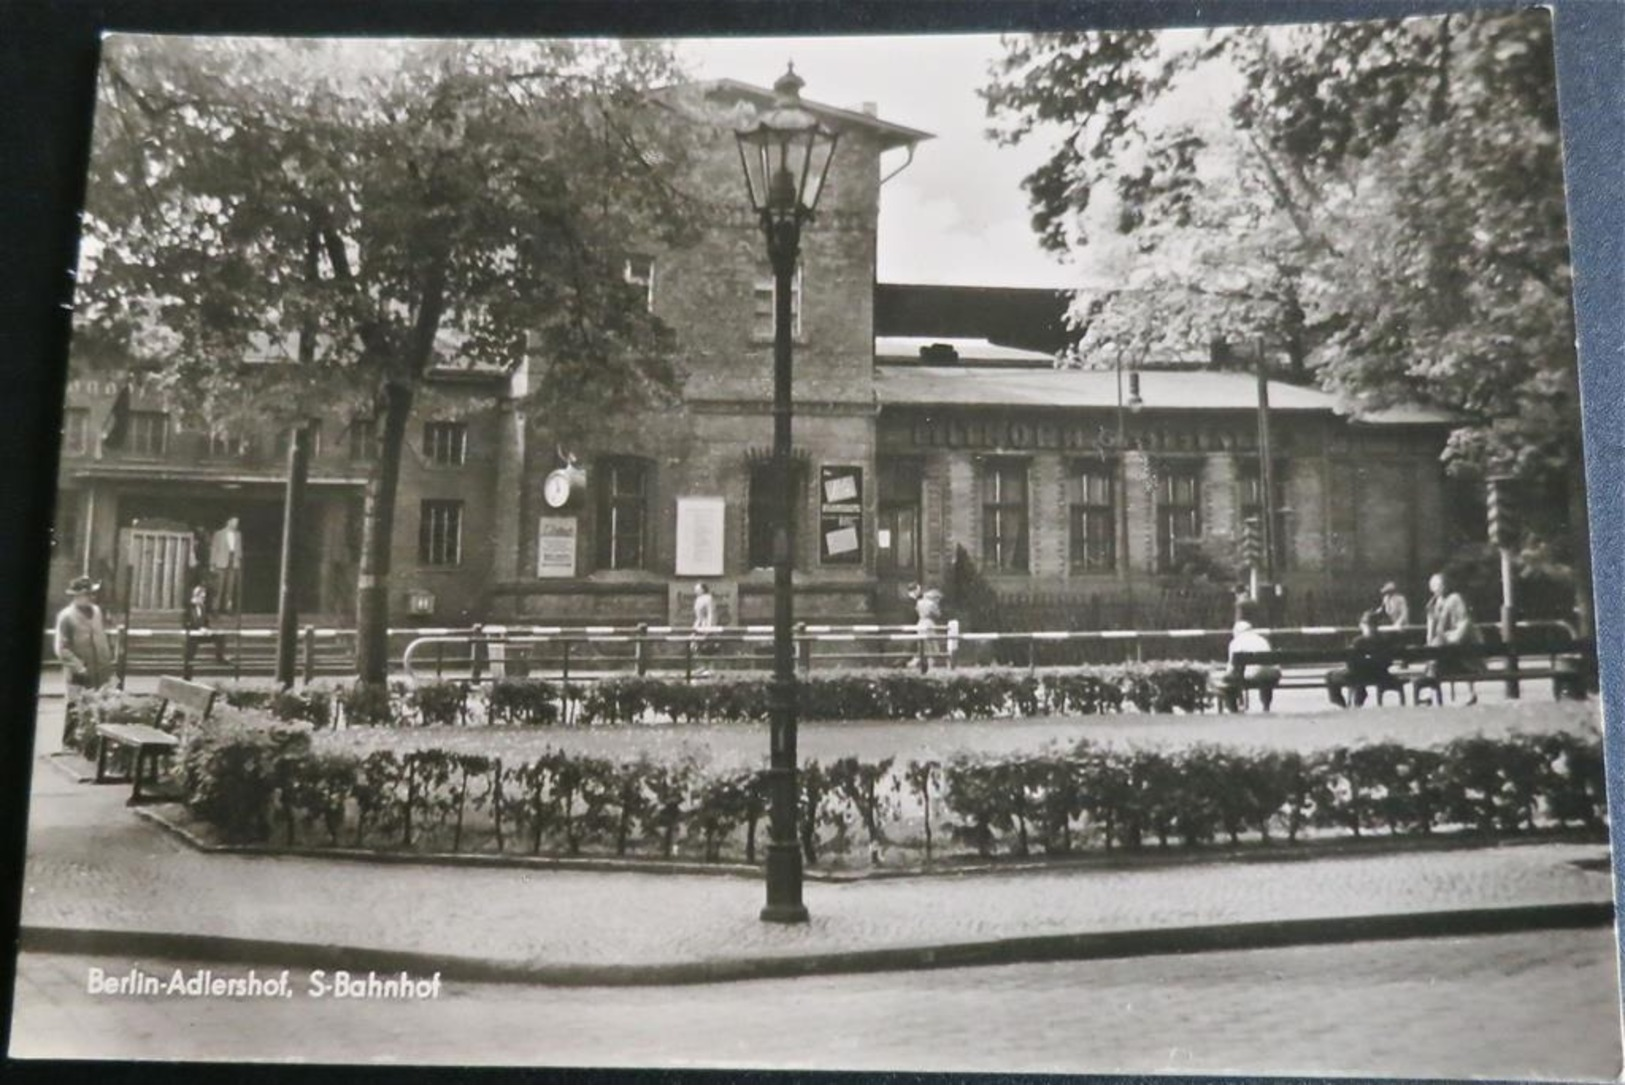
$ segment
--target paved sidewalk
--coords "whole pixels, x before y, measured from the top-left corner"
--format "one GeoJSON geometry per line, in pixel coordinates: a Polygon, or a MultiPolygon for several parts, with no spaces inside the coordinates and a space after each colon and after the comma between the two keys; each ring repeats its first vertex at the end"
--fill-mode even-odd
{"type": "MultiPolygon", "coordinates": [[[[24,945],[31,948],[168,953],[232,954],[244,960],[285,960],[294,946],[387,969],[396,957],[419,968],[438,960],[489,965],[484,974],[567,982],[646,982],[957,963],[1029,940],[1016,958],[1080,952],[1031,940],[1123,935],[1120,946],[1100,945],[1090,955],[1169,951],[1156,932],[1228,929],[1268,945],[1270,924],[1300,920],[1303,941],[1359,937],[1343,920],[1386,917],[1364,937],[1414,933],[1404,923],[1463,910],[1524,909],[1518,925],[1541,926],[1541,915],[1586,914],[1595,923],[1613,897],[1607,869],[1588,869],[1609,854],[1605,845],[1537,845],[1289,862],[1210,863],[1127,870],[1051,870],[1000,876],[949,876],[806,885],[810,924],[783,928],[757,920],[764,891],[757,880],[716,876],[429,866],[201,853],[123,807],[127,789],[79,784],[42,758],[36,758],[22,915],[24,945]]],[[[47,707],[40,725],[41,749],[53,748],[60,718],[47,707]]]]}

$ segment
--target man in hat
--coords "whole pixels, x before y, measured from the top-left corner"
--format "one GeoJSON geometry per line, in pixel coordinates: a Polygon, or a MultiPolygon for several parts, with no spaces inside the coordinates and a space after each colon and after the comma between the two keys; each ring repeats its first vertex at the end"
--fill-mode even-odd
{"type": "Polygon", "coordinates": [[[1409,623],[1409,607],[1404,595],[1400,593],[1396,583],[1390,580],[1381,587],[1381,609],[1386,619],[1384,628],[1399,629],[1406,627],[1409,623]]]}
{"type": "Polygon", "coordinates": [[[86,692],[102,686],[113,676],[114,656],[106,631],[103,612],[94,600],[100,586],[88,576],[79,576],[69,583],[68,592],[72,601],[58,613],[53,644],[55,655],[65,665],[68,687],[63,742],[70,743],[77,732],[80,702],[86,692]]]}

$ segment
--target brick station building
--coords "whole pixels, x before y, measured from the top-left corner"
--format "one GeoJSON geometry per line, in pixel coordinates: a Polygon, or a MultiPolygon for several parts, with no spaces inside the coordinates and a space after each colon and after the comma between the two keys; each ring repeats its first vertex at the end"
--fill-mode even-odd
{"type": "MultiPolygon", "coordinates": [[[[928,134],[860,112],[803,102],[842,135],[817,221],[806,230],[794,297],[797,617],[806,620],[899,620],[904,586],[916,580],[944,584],[961,548],[995,591],[1013,598],[1046,595],[1093,606],[1116,622],[1151,620],[1137,608],[1200,565],[1233,568],[1241,521],[1258,507],[1256,383],[1248,373],[1149,369],[1140,374],[1141,409],[1120,412],[1115,370],[1056,370],[1048,349],[1059,333],[1055,293],[876,285],[876,231],[883,178],[908,162],[928,134]],[[877,293],[895,324],[877,329],[877,293]]],[[[589,444],[561,449],[541,412],[524,404],[533,361],[513,374],[437,368],[417,406],[400,480],[390,604],[397,624],[490,621],[589,623],[683,620],[695,584],[711,583],[725,622],[767,622],[771,612],[769,465],[773,288],[762,235],[746,206],[731,130],[721,124],[698,183],[739,197],[739,212],[715,220],[693,247],[630,254],[625,269],[675,335],[684,382],[678,406],[605,421],[589,444]]],[[[113,585],[114,605],[156,615],[179,611],[186,570],[182,539],[236,516],[243,529],[244,611],[275,611],[285,436],[188,432],[138,385],[124,449],[107,450],[97,441],[119,382],[75,375],[68,388],[51,589],[84,570],[113,585]]],[[[1415,601],[1428,571],[1445,559],[1459,512],[1438,462],[1447,420],[1422,413],[1353,420],[1325,392],[1271,382],[1281,576],[1291,599],[1371,597],[1384,579],[1401,580],[1415,601]]],[[[312,619],[349,622],[359,553],[362,485],[377,453],[369,419],[322,417],[311,472],[309,525],[297,541],[302,610],[312,619]]],[[[768,106],[773,92],[724,79],[701,88],[714,106],[768,106]]]]}

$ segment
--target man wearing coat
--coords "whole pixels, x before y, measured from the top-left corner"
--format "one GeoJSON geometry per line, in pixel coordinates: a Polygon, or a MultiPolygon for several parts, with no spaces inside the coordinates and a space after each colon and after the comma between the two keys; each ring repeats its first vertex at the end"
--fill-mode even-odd
{"type": "Polygon", "coordinates": [[[106,630],[103,612],[94,600],[100,586],[87,576],[78,576],[68,585],[71,601],[57,616],[53,642],[54,654],[65,665],[67,682],[67,699],[63,740],[65,745],[72,741],[77,731],[85,694],[105,684],[113,677],[115,658],[106,630]]]}

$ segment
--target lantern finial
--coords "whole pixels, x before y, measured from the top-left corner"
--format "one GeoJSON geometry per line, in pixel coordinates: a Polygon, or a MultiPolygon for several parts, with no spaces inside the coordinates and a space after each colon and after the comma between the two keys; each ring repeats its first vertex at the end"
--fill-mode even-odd
{"type": "Polygon", "coordinates": [[[780,76],[773,86],[781,105],[793,105],[799,103],[800,92],[806,81],[795,72],[793,61],[788,61],[786,73],[780,76]]]}

